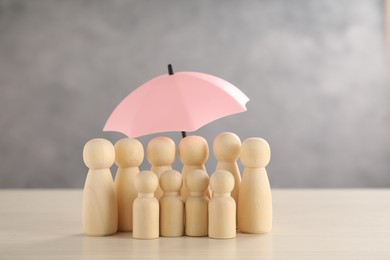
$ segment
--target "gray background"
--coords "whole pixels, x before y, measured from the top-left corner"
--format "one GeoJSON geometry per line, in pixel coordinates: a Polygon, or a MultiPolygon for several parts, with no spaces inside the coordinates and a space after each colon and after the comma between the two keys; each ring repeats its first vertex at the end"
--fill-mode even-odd
{"type": "MultiPolygon", "coordinates": [[[[175,71],[198,71],[213,74],[232,82],[251,98],[247,112],[218,120],[193,133],[204,136],[210,143],[220,131],[234,131],[243,139],[252,136],[259,136],[268,140],[272,149],[272,160],[267,169],[273,187],[390,187],[389,100],[384,28],[384,1],[345,0],[336,1],[123,1],[0,0],[0,188],[79,188],[83,186],[87,171],[82,161],[82,149],[85,142],[93,137],[105,137],[113,142],[125,136],[120,134],[102,132],[105,121],[118,103],[129,93],[145,81],[166,72],[166,64],[173,63],[175,71]]],[[[216,165],[212,154],[207,166],[210,173],[216,165]]],[[[180,139],[180,133],[168,133],[177,143],[180,139]]],[[[152,136],[139,138],[145,146],[152,136]]],[[[142,168],[147,169],[150,165],[143,163],[142,168]]],[[[180,169],[180,164],[176,161],[175,168],[180,169]]]]}

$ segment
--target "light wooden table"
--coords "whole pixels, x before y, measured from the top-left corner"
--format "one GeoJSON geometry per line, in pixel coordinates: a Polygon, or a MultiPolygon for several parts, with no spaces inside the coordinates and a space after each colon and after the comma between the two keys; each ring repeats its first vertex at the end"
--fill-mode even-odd
{"type": "Polygon", "coordinates": [[[134,240],[129,233],[121,233],[108,237],[89,237],[82,235],[81,212],[82,194],[81,190],[0,190],[0,259],[107,259],[111,258],[126,259],[298,259],[390,259],[390,190],[277,190],[273,191],[274,211],[274,227],[271,233],[263,235],[238,234],[237,238],[228,240],[218,240],[207,238],[161,238],[153,240],[134,240]]]}

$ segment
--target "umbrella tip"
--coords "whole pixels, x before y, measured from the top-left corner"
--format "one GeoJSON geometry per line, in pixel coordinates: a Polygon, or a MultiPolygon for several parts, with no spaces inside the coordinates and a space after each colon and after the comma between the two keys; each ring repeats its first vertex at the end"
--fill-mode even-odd
{"type": "Polygon", "coordinates": [[[168,64],[168,71],[169,75],[173,75],[174,73],[173,74],[173,69],[171,64],[168,64]]]}

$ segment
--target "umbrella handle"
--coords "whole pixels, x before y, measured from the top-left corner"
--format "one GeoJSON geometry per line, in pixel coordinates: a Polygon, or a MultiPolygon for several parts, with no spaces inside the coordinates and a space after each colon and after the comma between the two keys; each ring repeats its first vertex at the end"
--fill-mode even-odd
{"type": "Polygon", "coordinates": [[[171,64],[168,64],[168,73],[169,75],[173,75],[174,74],[173,69],[171,64]]]}
{"type": "MultiPolygon", "coordinates": [[[[171,64],[168,64],[168,73],[169,75],[173,75],[174,74],[173,69],[171,64]]],[[[187,135],[185,131],[181,131],[182,137],[183,138],[185,138],[187,135]]]]}
{"type": "MultiPolygon", "coordinates": [[[[168,73],[169,75],[173,75],[174,74],[173,69],[171,64],[168,64],[168,73]]],[[[187,135],[185,131],[181,131],[182,137],[183,138],[185,138],[187,135]]]]}

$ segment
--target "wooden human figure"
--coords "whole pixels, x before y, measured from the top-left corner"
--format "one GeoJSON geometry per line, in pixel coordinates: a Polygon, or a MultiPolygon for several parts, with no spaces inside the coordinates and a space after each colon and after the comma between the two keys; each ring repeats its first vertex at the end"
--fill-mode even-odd
{"type": "Polygon", "coordinates": [[[114,184],[118,203],[118,231],[132,231],[132,226],[133,222],[132,218],[133,202],[137,195],[138,194],[135,188],[134,181],[135,177],[139,172],[139,166],[142,162],[144,158],[144,150],[142,144],[138,140],[129,138],[124,138],[116,142],[115,147],[115,161],[118,166],[114,184]]]}
{"type": "Polygon", "coordinates": [[[240,155],[240,160],[245,168],[243,173],[239,196],[238,209],[238,223],[240,231],[246,233],[266,233],[270,231],[272,227],[272,202],[270,185],[265,167],[266,167],[270,160],[270,148],[268,143],[262,138],[248,138],[242,143],[240,155]]]}
{"type": "MultiPolygon", "coordinates": [[[[180,140],[179,149],[179,157],[183,165],[182,173],[183,183],[180,194],[184,201],[186,201],[188,194],[187,184],[186,180],[188,172],[195,169],[199,169],[206,172],[205,163],[207,161],[209,154],[209,150],[207,141],[203,137],[197,136],[188,136],[180,140]]],[[[205,192],[209,199],[211,196],[211,191],[209,187],[205,192]]]]}
{"type": "MultiPolygon", "coordinates": [[[[155,173],[159,179],[162,172],[172,169],[172,164],[174,163],[176,154],[176,148],[175,144],[173,140],[167,137],[159,136],[161,137],[156,137],[151,140],[148,144],[147,149],[147,159],[151,165],[151,171],[155,173]]],[[[155,192],[155,198],[160,199],[163,193],[161,188],[159,186],[155,192]]]]}
{"type": "Polygon", "coordinates": [[[159,204],[158,200],[154,197],[154,193],[158,186],[158,179],[154,172],[148,171],[142,171],[135,177],[135,186],[138,193],[138,197],[134,200],[133,205],[133,237],[137,239],[153,239],[159,237],[159,204]]]}
{"type": "Polygon", "coordinates": [[[96,236],[103,236],[116,234],[118,222],[118,211],[117,200],[114,187],[113,180],[110,168],[114,162],[115,156],[115,151],[112,143],[107,140],[95,138],[89,141],[85,145],[83,151],[83,157],[85,165],[89,168],[88,174],[85,183],[83,194],[83,227],[85,235],[96,236]]]}
{"type": "Polygon", "coordinates": [[[237,162],[236,162],[240,154],[241,142],[240,138],[236,134],[229,132],[223,132],[218,135],[214,140],[213,147],[214,155],[218,162],[217,163],[216,170],[225,170],[229,172],[233,175],[234,179],[234,187],[231,194],[237,205],[238,201],[239,191],[241,181],[241,177],[237,162]]]}
{"type": "Polygon", "coordinates": [[[208,236],[208,206],[209,198],[205,195],[205,191],[206,191],[209,185],[209,177],[205,171],[197,169],[188,172],[186,177],[186,184],[188,188],[189,194],[185,203],[185,215],[186,219],[185,224],[185,232],[187,236],[208,236]]]}
{"type": "Polygon", "coordinates": [[[209,203],[209,220],[208,224],[209,226],[208,233],[209,237],[222,239],[233,238],[236,236],[236,205],[235,201],[231,196],[231,192],[234,187],[234,179],[233,175],[229,172],[224,170],[218,170],[214,172],[210,178],[210,185],[212,192],[212,197],[209,203]]]}
{"type": "Polygon", "coordinates": [[[161,187],[164,193],[160,200],[160,235],[167,237],[178,237],[184,235],[184,202],[179,194],[180,189],[182,185],[182,177],[180,173],[174,170],[167,170],[161,174],[159,181],[161,187]]]}

